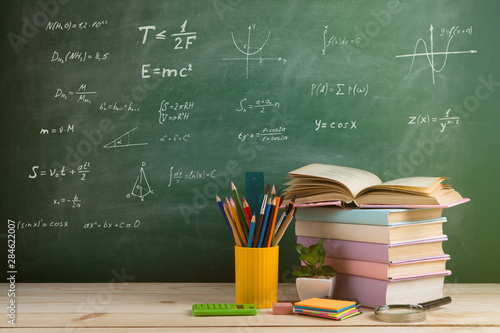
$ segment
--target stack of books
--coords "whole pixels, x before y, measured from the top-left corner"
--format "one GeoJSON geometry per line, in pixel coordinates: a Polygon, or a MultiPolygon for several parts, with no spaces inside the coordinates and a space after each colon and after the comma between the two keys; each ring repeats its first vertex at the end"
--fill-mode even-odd
{"type": "Polygon", "coordinates": [[[386,304],[414,304],[442,297],[444,277],[452,273],[445,268],[450,256],[444,253],[442,243],[448,239],[443,232],[443,225],[447,220],[442,214],[444,208],[468,201],[449,186],[442,184],[444,177],[414,177],[383,183],[374,174],[358,169],[327,165],[313,164],[291,172],[291,181],[287,183],[287,196],[296,196],[296,230],[297,242],[305,246],[309,246],[318,242],[319,238],[324,238],[324,248],[326,252],[325,265],[331,265],[338,271],[334,297],[340,299],[355,298],[365,307],[375,307],[386,304]]]}

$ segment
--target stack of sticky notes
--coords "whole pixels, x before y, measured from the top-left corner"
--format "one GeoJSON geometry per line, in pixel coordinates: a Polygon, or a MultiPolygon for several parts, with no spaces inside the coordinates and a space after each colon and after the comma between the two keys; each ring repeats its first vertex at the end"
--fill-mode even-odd
{"type": "Polygon", "coordinates": [[[295,303],[294,306],[294,312],[305,315],[320,317],[336,320],[343,320],[351,317],[360,314],[356,302],[321,298],[311,298],[295,303]]]}

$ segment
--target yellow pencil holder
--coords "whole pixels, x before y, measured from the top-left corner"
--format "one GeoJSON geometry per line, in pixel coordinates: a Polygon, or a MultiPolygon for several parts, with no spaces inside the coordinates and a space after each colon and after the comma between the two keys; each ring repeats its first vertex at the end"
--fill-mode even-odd
{"type": "Polygon", "coordinates": [[[267,308],[271,308],[273,303],[277,303],[278,293],[278,277],[279,255],[279,246],[260,248],[251,248],[235,246],[235,275],[236,303],[253,303],[258,309],[267,308]]]}

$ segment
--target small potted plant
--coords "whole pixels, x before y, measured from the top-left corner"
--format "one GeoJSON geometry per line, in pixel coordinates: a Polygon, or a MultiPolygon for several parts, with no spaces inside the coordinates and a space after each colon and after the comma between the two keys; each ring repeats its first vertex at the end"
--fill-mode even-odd
{"type": "Polygon", "coordinates": [[[299,258],[304,265],[295,266],[292,276],[297,276],[296,283],[297,290],[300,300],[316,297],[332,296],[335,284],[335,278],[336,270],[331,266],[323,265],[325,259],[326,253],[323,247],[323,237],[317,243],[308,247],[296,243],[295,248],[300,255],[299,258]]]}

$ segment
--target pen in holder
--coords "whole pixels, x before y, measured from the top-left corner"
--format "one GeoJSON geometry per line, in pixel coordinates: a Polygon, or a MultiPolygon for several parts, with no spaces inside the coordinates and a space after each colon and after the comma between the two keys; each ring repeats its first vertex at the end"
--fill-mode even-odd
{"type": "Polygon", "coordinates": [[[279,246],[258,248],[235,246],[235,275],[236,303],[253,303],[258,309],[267,308],[271,308],[273,303],[277,303],[278,293],[278,276],[279,254],[279,246]]]}

